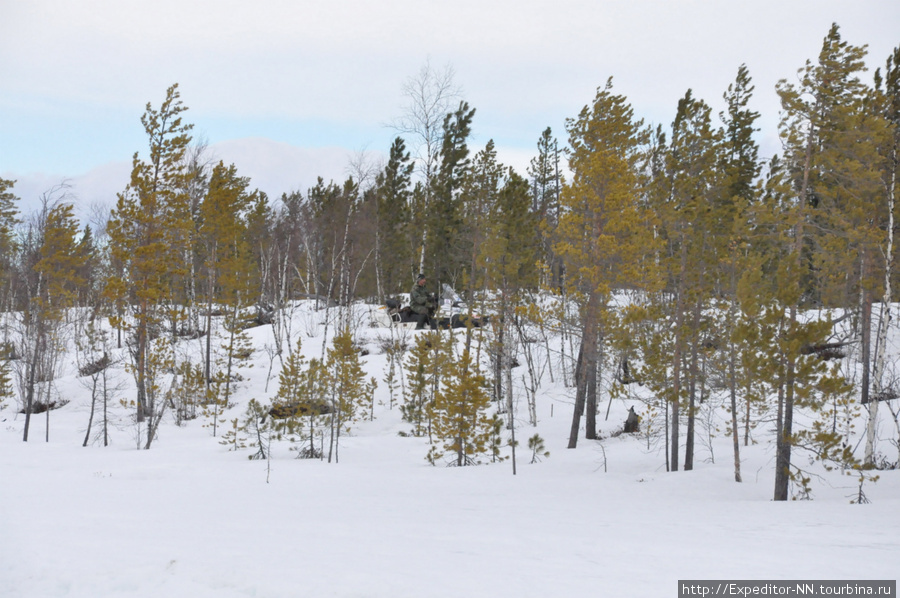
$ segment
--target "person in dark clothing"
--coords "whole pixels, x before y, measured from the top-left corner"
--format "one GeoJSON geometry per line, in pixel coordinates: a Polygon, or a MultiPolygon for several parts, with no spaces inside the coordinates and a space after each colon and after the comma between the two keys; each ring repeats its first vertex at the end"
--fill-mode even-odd
{"type": "Polygon", "coordinates": [[[640,431],[639,426],[640,418],[635,412],[633,406],[629,408],[626,420],[624,426],[624,433],[637,433],[640,431]]]}
{"type": "Polygon", "coordinates": [[[423,329],[426,324],[433,330],[436,329],[436,321],[431,317],[434,307],[434,302],[428,293],[425,288],[426,278],[423,274],[419,274],[413,287],[410,293],[410,311],[412,312],[417,323],[416,330],[423,329]]]}

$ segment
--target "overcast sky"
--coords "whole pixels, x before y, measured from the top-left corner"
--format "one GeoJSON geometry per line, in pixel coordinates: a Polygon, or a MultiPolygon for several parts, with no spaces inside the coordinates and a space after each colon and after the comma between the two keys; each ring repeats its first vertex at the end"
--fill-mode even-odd
{"type": "Polygon", "coordinates": [[[891,50],[900,44],[900,0],[744,0],[442,1],[382,0],[264,0],[253,2],[222,0],[0,0],[0,176],[19,180],[14,190],[25,207],[53,185],[68,179],[83,214],[86,204],[111,203],[127,182],[132,153],[146,154],[147,141],[139,120],[148,101],[158,108],[168,87],[177,81],[195,136],[206,138],[211,150],[272,197],[313,184],[317,175],[341,181],[349,163],[365,151],[373,160],[386,153],[397,132],[388,125],[404,114],[403,85],[429,63],[436,71],[451,66],[463,97],[476,110],[470,147],[475,152],[493,138],[501,161],[524,173],[541,132],[549,125],[563,144],[565,118],[574,117],[609,77],[644,120],[669,126],[678,101],[689,87],[719,113],[722,94],[745,62],[757,88],[752,107],[762,113],[760,140],[765,156],[777,151],[778,102],[773,88],[780,78],[792,78],[807,59],[815,59],[832,21],[839,24],[845,41],[868,46],[870,67],[882,66],[891,50]]]}

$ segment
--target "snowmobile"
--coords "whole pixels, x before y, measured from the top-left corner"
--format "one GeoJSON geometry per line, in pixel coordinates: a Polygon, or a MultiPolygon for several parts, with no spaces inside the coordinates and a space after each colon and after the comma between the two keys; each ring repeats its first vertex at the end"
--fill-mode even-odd
{"type": "MultiPolygon", "coordinates": [[[[449,285],[443,284],[440,298],[432,292],[429,312],[429,316],[435,321],[438,329],[464,328],[469,325],[478,329],[487,323],[488,318],[475,312],[469,314],[468,306],[449,285]]],[[[372,317],[377,325],[387,326],[394,325],[417,325],[415,315],[408,305],[404,306],[401,299],[391,298],[385,301],[384,305],[378,308],[377,313],[372,317]]]]}

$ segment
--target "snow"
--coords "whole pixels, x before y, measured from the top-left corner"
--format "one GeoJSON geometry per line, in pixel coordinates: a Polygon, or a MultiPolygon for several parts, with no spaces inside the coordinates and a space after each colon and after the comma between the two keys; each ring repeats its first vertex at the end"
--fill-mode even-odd
{"type": "MultiPolygon", "coordinates": [[[[82,447],[89,395],[72,369],[56,380],[57,391],[71,403],[50,413],[50,441],[45,443],[45,415],[34,416],[29,443],[22,442],[23,417],[10,404],[0,411],[0,597],[55,597],[419,597],[676,596],[678,579],[896,579],[900,549],[900,471],[883,471],[878,482],[864,486],[870,504],[849,504],[857,492],[857,478],[824,471],[814,481],[814,501],[771,502],[774,474],[771,438],[758,430],[756,446],[742,447],[743,484],[734,483],[730,437],[714,439],[715,463],[703,449],[692,472],[666,473],[664,453],[641,436],[612,436],[624,420],[629,403],[616,399],[609,420],[599,419],[604,439],[566,450],[572,403],[569,389],[548,383],[539,395],[537,429],[528,426],[520,407],[518,471],[514,477],[510,461],[462,469],[428,465],[426,440],[397,435],[410,426],[401,422],[399,408],[389,409],[382,373],[386,358],[374,348],[385,329],[363,328],[361,334],[371,339],[365,368],[379,380],[375,421],[359,423],[352,436],[341,438],[340,463],[296,459],[286,444],[275,444],[271,461],[248,461],[249,450],[229,452],[200,418],[180,427],[166,421],[150,450],[138,450],[125,408],[116,406],[121,425],[113,431],[112,445],[82,447]],[[537,430],[551,455],[532,465],[524,440],[537,430]]],[[[267,393],[264,389],[269,360],[261,346],[272,342],[270,326],[252,330],[258,350],[228,417],[240,417],[249,398],[270,399],[277,389],[277,360],[267,393]]],[[[304,337],[304,354],[314,357],[321,348],[322,336],[304,337]]],[[[308,323],[294,331],[322,332],[308,323]]]]}

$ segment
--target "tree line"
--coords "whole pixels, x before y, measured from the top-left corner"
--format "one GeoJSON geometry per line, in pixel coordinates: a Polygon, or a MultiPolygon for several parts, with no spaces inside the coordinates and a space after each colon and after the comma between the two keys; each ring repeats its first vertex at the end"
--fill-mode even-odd
{"type": "MultiPolygon", "coordinates": [[[[808,449],[823,461],[861,470],[877,465],[878,406],[886,404],[897,423],[900,379],[886,358],[894,272],[894,204],[900,135],[900,47],[867,82],[862,79],[867,48],[846,42],[835,24],[826,35],[818,55],[800,67],[796,77],[779,81],[781,154],[760,157],[751,72],[742,64],[723,96],[725,109],[715,117],[709,104],[688,90],[676,105],[670,127],[645,123],[609,79],[577,116],[566,120],[567,143],[562,148],[550,127],[540,134],[535,155],[524,175],[499,162],[493,140],[476,151],[468,145],[477,112],[454,89],[451,73],[426,68],[403,89],[409,104],[383,166],[358,162],[345,182],[323,181],[273,200],[252,187],[236,166],[210,160],[204,144],[193,142],[177,83],[157,108],[148,103],[141,119],[149,146],[133,157],[131,178],[98,230],[80,226],[64,196],[49,191],[36,215],[20,219],[11,181],[0,180],[0,265],[3,311],[16,317],[22,333],[8,351],[16,353],[24,412],[30,417],[38,383],[53,367],[58,326],[76,306],[110,319],[118,334],[127,336],[138,418],[149,418],[148,446],[160,401],[159,372],[174,366],[155,338],[205,334],[207,346],[199,383],[228,398],[229,373],[240,353],[240,321],[252,307],[263,317],[302,297],[345,306],[362,297],[378,301],[408,291],[418,271],[461,292],[472,303],[490,296],[496,334],[494,394],[512,405],[511,363],[527,354],[523,320],[550,325],[540,297],[554,296],[569,345],[575,401],[569,445],[596,437],[601,378],[607,376],[613,396],[635,381],[654,393],[648,407],[665,429],[667,468],[693,469],[701,405],[716,393],[726,397],[736,480],[741,481],[740,452],[758,421],[772,416],[776,430],[775,500],[786,500],[792,480],[804,489],[809,481],[793,454],[808,449]],[[860,460],[847,445],[850,405],[863,405],[869,414],[865,454],[860,460]],[[228,322],[231,346],[218,366],[209,341],[216,312],[228,322]]],[[[456,383],[474,384],[467,352],[456,383]]],[[[8,365],[0,382],[11,385],[8,365]]]]}

